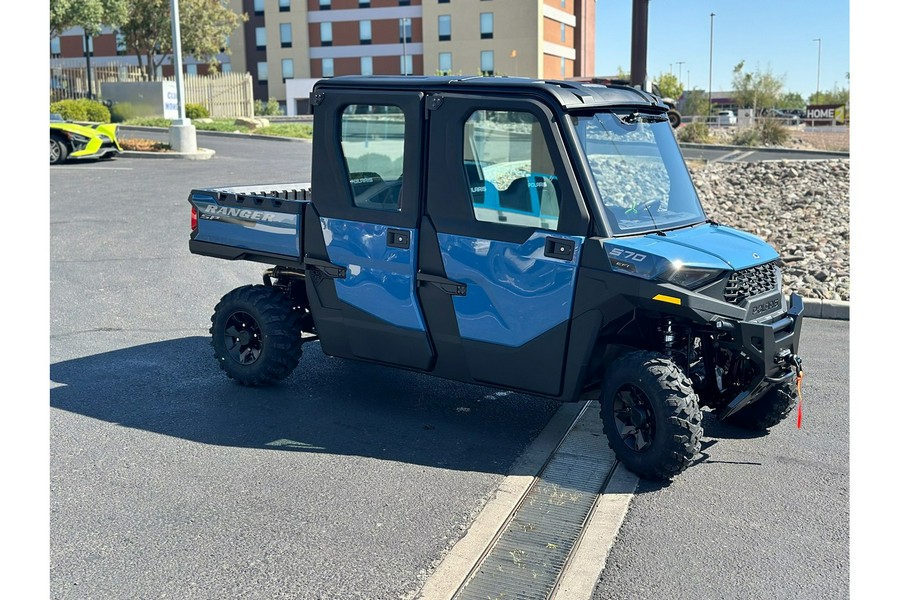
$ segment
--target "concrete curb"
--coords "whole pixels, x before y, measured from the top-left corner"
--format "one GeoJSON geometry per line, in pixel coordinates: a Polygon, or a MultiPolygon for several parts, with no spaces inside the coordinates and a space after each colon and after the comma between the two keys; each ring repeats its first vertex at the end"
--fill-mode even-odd
{"type": "Polygon", "coordinates": [[[215,151],[210,149],[198,148],[197,152],[193,153],[170,152],[152,152],[130,151],[125,151],[118,156],[125,158],[142,158],[165,159],[207,160],[211,158],[215,155],[215,151]]]}
{"type": "MultiPolygon", "coordinates": [[[[212,131],[196,130],[197,136],[242,137],[249,139],[260,139],[273,141],[311,143],[311,138],[294,138],[282,136],[276,136],[239,132],[212,131]]],[[[120,126],[119,131],[146,132],[166,132],[168,128],[144,126],[120,126]]]]}
{"type": "Polygon", "coordinates": [[[804,317],[809,318],[817,318],[835,320],[850,320],[850,303],[846,301],[833,301],[817,299],[812,299],[804,297],[804,317]]]}
{"type": "Polygon", "coordinates": [[[789,154],[818,154],[829,156],[835,158],[850,158],[850,152],[815,150],[769,146],[746,146],[719,144],[681,143],[678,145],[683,148],[703,150],[726,150],[751,152],[756,151],[776,151],[789,154]]]}

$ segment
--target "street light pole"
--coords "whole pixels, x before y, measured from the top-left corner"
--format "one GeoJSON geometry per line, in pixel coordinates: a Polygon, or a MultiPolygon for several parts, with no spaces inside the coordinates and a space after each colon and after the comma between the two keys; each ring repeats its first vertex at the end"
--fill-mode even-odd
{"type": "Polygon", "coordinates": [[[816,104],[820,103],[819,102],[820,80],[820,73],[821,51],[821,38],[817,38],[812,41],[817,42],[818,47],[817,60],[817,68],[816,91],[816,104]]]}
{"type": "Polygon", "coordinates": [[[679,68],[679,72],[678,81],[680,85],[682,82],[682,65],[685,64],[685,61],[677,61],[676,64],[678,64],[679,68]]]}
{"type": "Polygon", "coordinates": [[[708,106],[708,117],[711,116],[711,107],[712,101],[711,99],[712,89],[713,55],[713,35],[714,29],[713,29],[715,13],[710,13],[710,49],[709,72],[708,106]]]}
{"type": "Polygon", "coordinates": [[[402,73],[404,76],[409,75],[407,68],[408,61],[407,56],[407,18],[403,17],[405,18],[400,18],[400,25],[402,34],[403,50],[403,68],[402,73]]]}
{"type": "Polygon", "coordinates": [[[178,118],[173,120],[169,132],[170,147],[177,152],[192,154],[197,152],[196,130],[190,119],[186,118],[184,86],[182,76],[182,63],[180,25],[180,18],[178,0],[172,0],[170,5],[172,22],[173,64],[175,75],[178,110],[178,118]]]}

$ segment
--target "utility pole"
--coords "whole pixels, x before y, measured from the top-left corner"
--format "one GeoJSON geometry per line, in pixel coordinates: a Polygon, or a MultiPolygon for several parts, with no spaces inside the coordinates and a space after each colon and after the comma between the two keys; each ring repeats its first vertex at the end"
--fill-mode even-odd
{"type": "Polygon", "coordinates": [[[715,13],[710,13],[710,45],[709,76],[708,103],[708,116],[711,116],[711,108],[712,102],[711,98],[712,92],[713,55],[713,43],[714,21],[715,13]]]}
{"type": "Polygon", "coordinates": [[[816,91],[815,102],[817,105],[819,103],[820,79],[821,47],[821,38],[817,38],[813,40],[813,41],[818,43],[817,64],[816,91]]]}

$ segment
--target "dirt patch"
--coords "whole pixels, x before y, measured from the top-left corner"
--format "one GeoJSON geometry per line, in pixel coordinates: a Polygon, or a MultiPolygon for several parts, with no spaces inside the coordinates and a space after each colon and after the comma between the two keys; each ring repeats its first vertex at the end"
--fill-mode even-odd
{"type": "Polygon", "coordinates": [[[823,131],[812,128],[791,130],[792,146],[803,149],[809,149],[846,152],[850,152],[850,139],[849,128],[839,131],[823,131]]]}

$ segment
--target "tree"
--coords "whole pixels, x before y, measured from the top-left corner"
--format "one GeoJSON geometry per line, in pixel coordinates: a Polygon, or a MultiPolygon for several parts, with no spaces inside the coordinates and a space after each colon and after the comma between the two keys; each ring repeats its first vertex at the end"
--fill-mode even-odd
{"type": "Polygon", "coordinates": [[[846,88],[838,88],[836,84],[833,89],[829,91],[820,91],[817,98],[816,93],[811,93],[808,100],[809,104],[828,105],[845,105],[849,104],[849,90],[846,88]]]}
{"type": "Polygon", "coordinates": [[[771,109],[777,106],[781,97],[784,77],[775,77],[769,69],[750,73],[744,71],[744,61],[740,61],[733,69],[733,87],[734,99],[740,108],[753,108],[755,112],[764,109],[771,109]]]}
{"type": "Polygon", "coordinates": [[[684,91],[683,85],[678,80],[676,75],[669,73],[662,73],[657,76],[656,83],[658,85],[661,97],[668,98],[679,99],[684,91]]]}
{"type": "MultiPolygon", "coordinates": [[[[242,23],[248,19],[246,15],[233,12],[227,6],[227,0],[179,0],[179,6],[182,46],[187,54],[212,65],[216,65],[216,55],[221,51],[227,52],[227,38],[242,23]]],[[[138,56],[138,63],[150,80],[155,80],[157,70],[173,51],[172,42],[170,0],[124,0],[128,8],[129,19],[119,28],[127,48],[138,56]]]]}
{"type": "Polygon", "coordinates": [[[796,92],[790,92],[782,95],[779,108],[788,109],[806,109],[807,102],[803,99],[802,95],[796,92]]]}
{"type": "Polygon", "coordinates": [[[709,106],[708,95],[706,91],[694,89],[685,91],[683,100],[681,104],[682,108],[683,115],[691,115],[708,116],[709,112],[709,106]]]}
{"type": "Polygon", "coordinates": [[[102,26],[116,27],[124,22],[127,17],[127,0],[50,0],[50,38],[55,37],[71,27],[82,27],[88,36],[94,36],[100,33],[102,26]]]}

